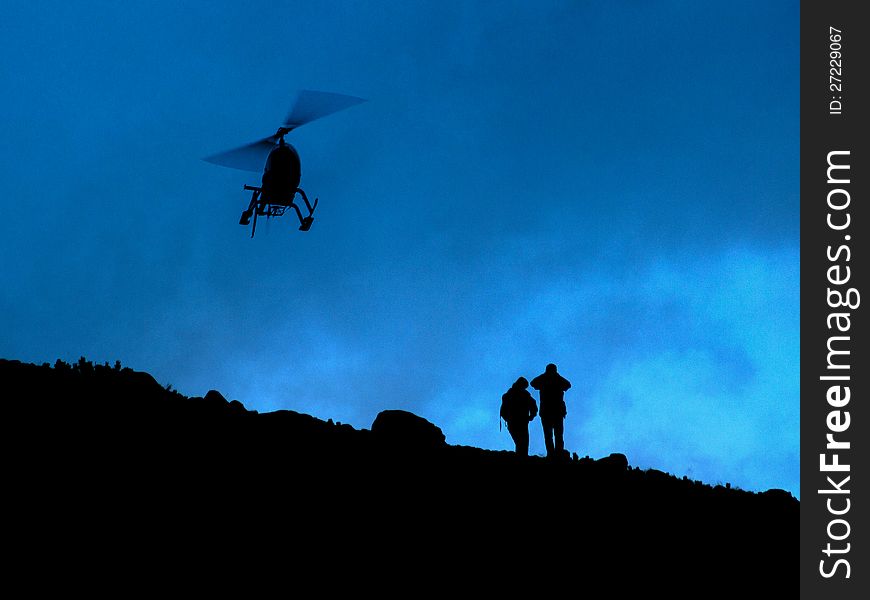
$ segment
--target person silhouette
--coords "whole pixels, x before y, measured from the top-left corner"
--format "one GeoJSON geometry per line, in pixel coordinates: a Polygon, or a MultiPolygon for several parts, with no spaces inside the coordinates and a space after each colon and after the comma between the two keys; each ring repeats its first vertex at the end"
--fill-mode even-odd
{"type": "Polygon", "coordinates": [[[571,387],[571,383],[560,375],[555,364],[550,363],[546,367],[545,372],[531,380],[531,386],[539,391],[540,403],[540,414],[548,457],[561,457],[564,453],[564,441],[563,437],[564,425],[564,419],[568,413],[563,393],[571,387]]]}
{"type": "Polygon", "coordinates": [[[534,419],[538,412],[536,402],[527,389],[529,384],[528,380],[520,376],[503,396],[500,411],[501,418],[505,420],[509,432],[515,444],[517,454],[528,456],[529,438],[528,423],[534,419]]]}

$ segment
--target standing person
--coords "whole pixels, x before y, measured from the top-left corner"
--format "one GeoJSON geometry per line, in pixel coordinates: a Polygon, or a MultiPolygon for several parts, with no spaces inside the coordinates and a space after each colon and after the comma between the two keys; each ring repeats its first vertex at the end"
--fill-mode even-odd
{"type": "Polygon", "coordinates": [[[502,402],[500,410],[500,415],[507,424],[508,430],[515,443],[517,454],[528,456],[529,440],[528,423],[534,419],[538,411],[534,398],[528,391],[529,381],[521,376],[502,397],[502,402]]]}
{"type": "Polygon", "coordinates": [[[539,391],[540,401],[540,414],[548,457],[561,457],[564,453],[564,441],[563,437],[564,421],[567,413],[567,409],[563,394],[571,387],[571,383],[557,372],[557,366],[551,363],[547,365],[544,373],[534,378],[531,382],[531,386],[539,391]]]}

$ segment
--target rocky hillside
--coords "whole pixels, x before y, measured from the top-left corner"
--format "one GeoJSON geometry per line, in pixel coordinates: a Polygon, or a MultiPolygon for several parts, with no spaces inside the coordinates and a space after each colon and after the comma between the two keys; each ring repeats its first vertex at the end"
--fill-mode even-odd
{"type": "MultiPolygon", "coordinates": [[[[580,597],[605,589],[617,598],[639,593],[665,592],[672,597],[700,597],[717,590],[757,597],[771,593],[784,598],[797,593],[799,502],[782,489],[755,493],[678,478],[659,471],[634,469],[624,455],[556,462],[537,457],[519,459],[514,453],[448,445],[440,428],[405,411],[384,410],[369,429],[358,429],[290,411],[256,413],[214,391],[193,399],[162,387],[150,375],[118,366],[95,366],[83,359],[76,364],[34,365],[0,359],[0,375],[7,440],[16,440],[8,450],[7,488],[12,502],[7,511],[22,528],[18,542],[22,552],[53,550],[79,556],[83,539],[89,541],[95,564],[138,580],[145,570],[158,579],[193,558],[211,565],[209,578],[223,576],[224,563],[250,559],[261,569],[282,568],[289,576],[347,583],[347,577],[371,590],[390,589],[400,581],[426,582],[432,592],[486,594],[547,591],[549,584],[574,586],[580,597]]],[[[188,564],[183,573],[201,572],[188,564]]]]}

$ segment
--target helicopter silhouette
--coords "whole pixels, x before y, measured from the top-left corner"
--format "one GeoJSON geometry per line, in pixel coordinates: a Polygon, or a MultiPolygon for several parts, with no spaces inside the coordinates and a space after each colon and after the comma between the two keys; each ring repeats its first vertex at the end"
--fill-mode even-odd
{"type": "Polygon", "coordinates": [[[289,113],[275,134],[252,143],[203,158],[207,162],[236,169],[263,173],[261,186],[244,185],[244,190],[252,191],[252,197],[247,209],[243,211],[239,223],[245,226],[253,221],[251,237],[255,235],[257,216],[282,217],[288,208],[294,209],[300,221],[299,231],[309,231],[318,200],[310,203],[306,194],[299,186],[301,178],[301,161],[295,148],[284,140],[284,136],[300,126],[365,101],[361,98],[336,93],[308,90],[300,90],[289,113]],[[294,202],[296,194],[300,195],[309,213],[305,217],[298,205],[294,202]]]}

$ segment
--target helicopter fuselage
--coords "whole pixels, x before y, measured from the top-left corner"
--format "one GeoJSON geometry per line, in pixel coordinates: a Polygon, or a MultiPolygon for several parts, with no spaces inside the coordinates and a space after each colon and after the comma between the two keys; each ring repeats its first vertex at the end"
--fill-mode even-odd
{"type": "Polygon", "coordinates": [[[267,158],[262,179],[261,200],[274,205],[288,206],[292,204],[301,180],[301,164],[299,156],[295,148],[282,140],[280,144],[271,151],[267,158]]]}

